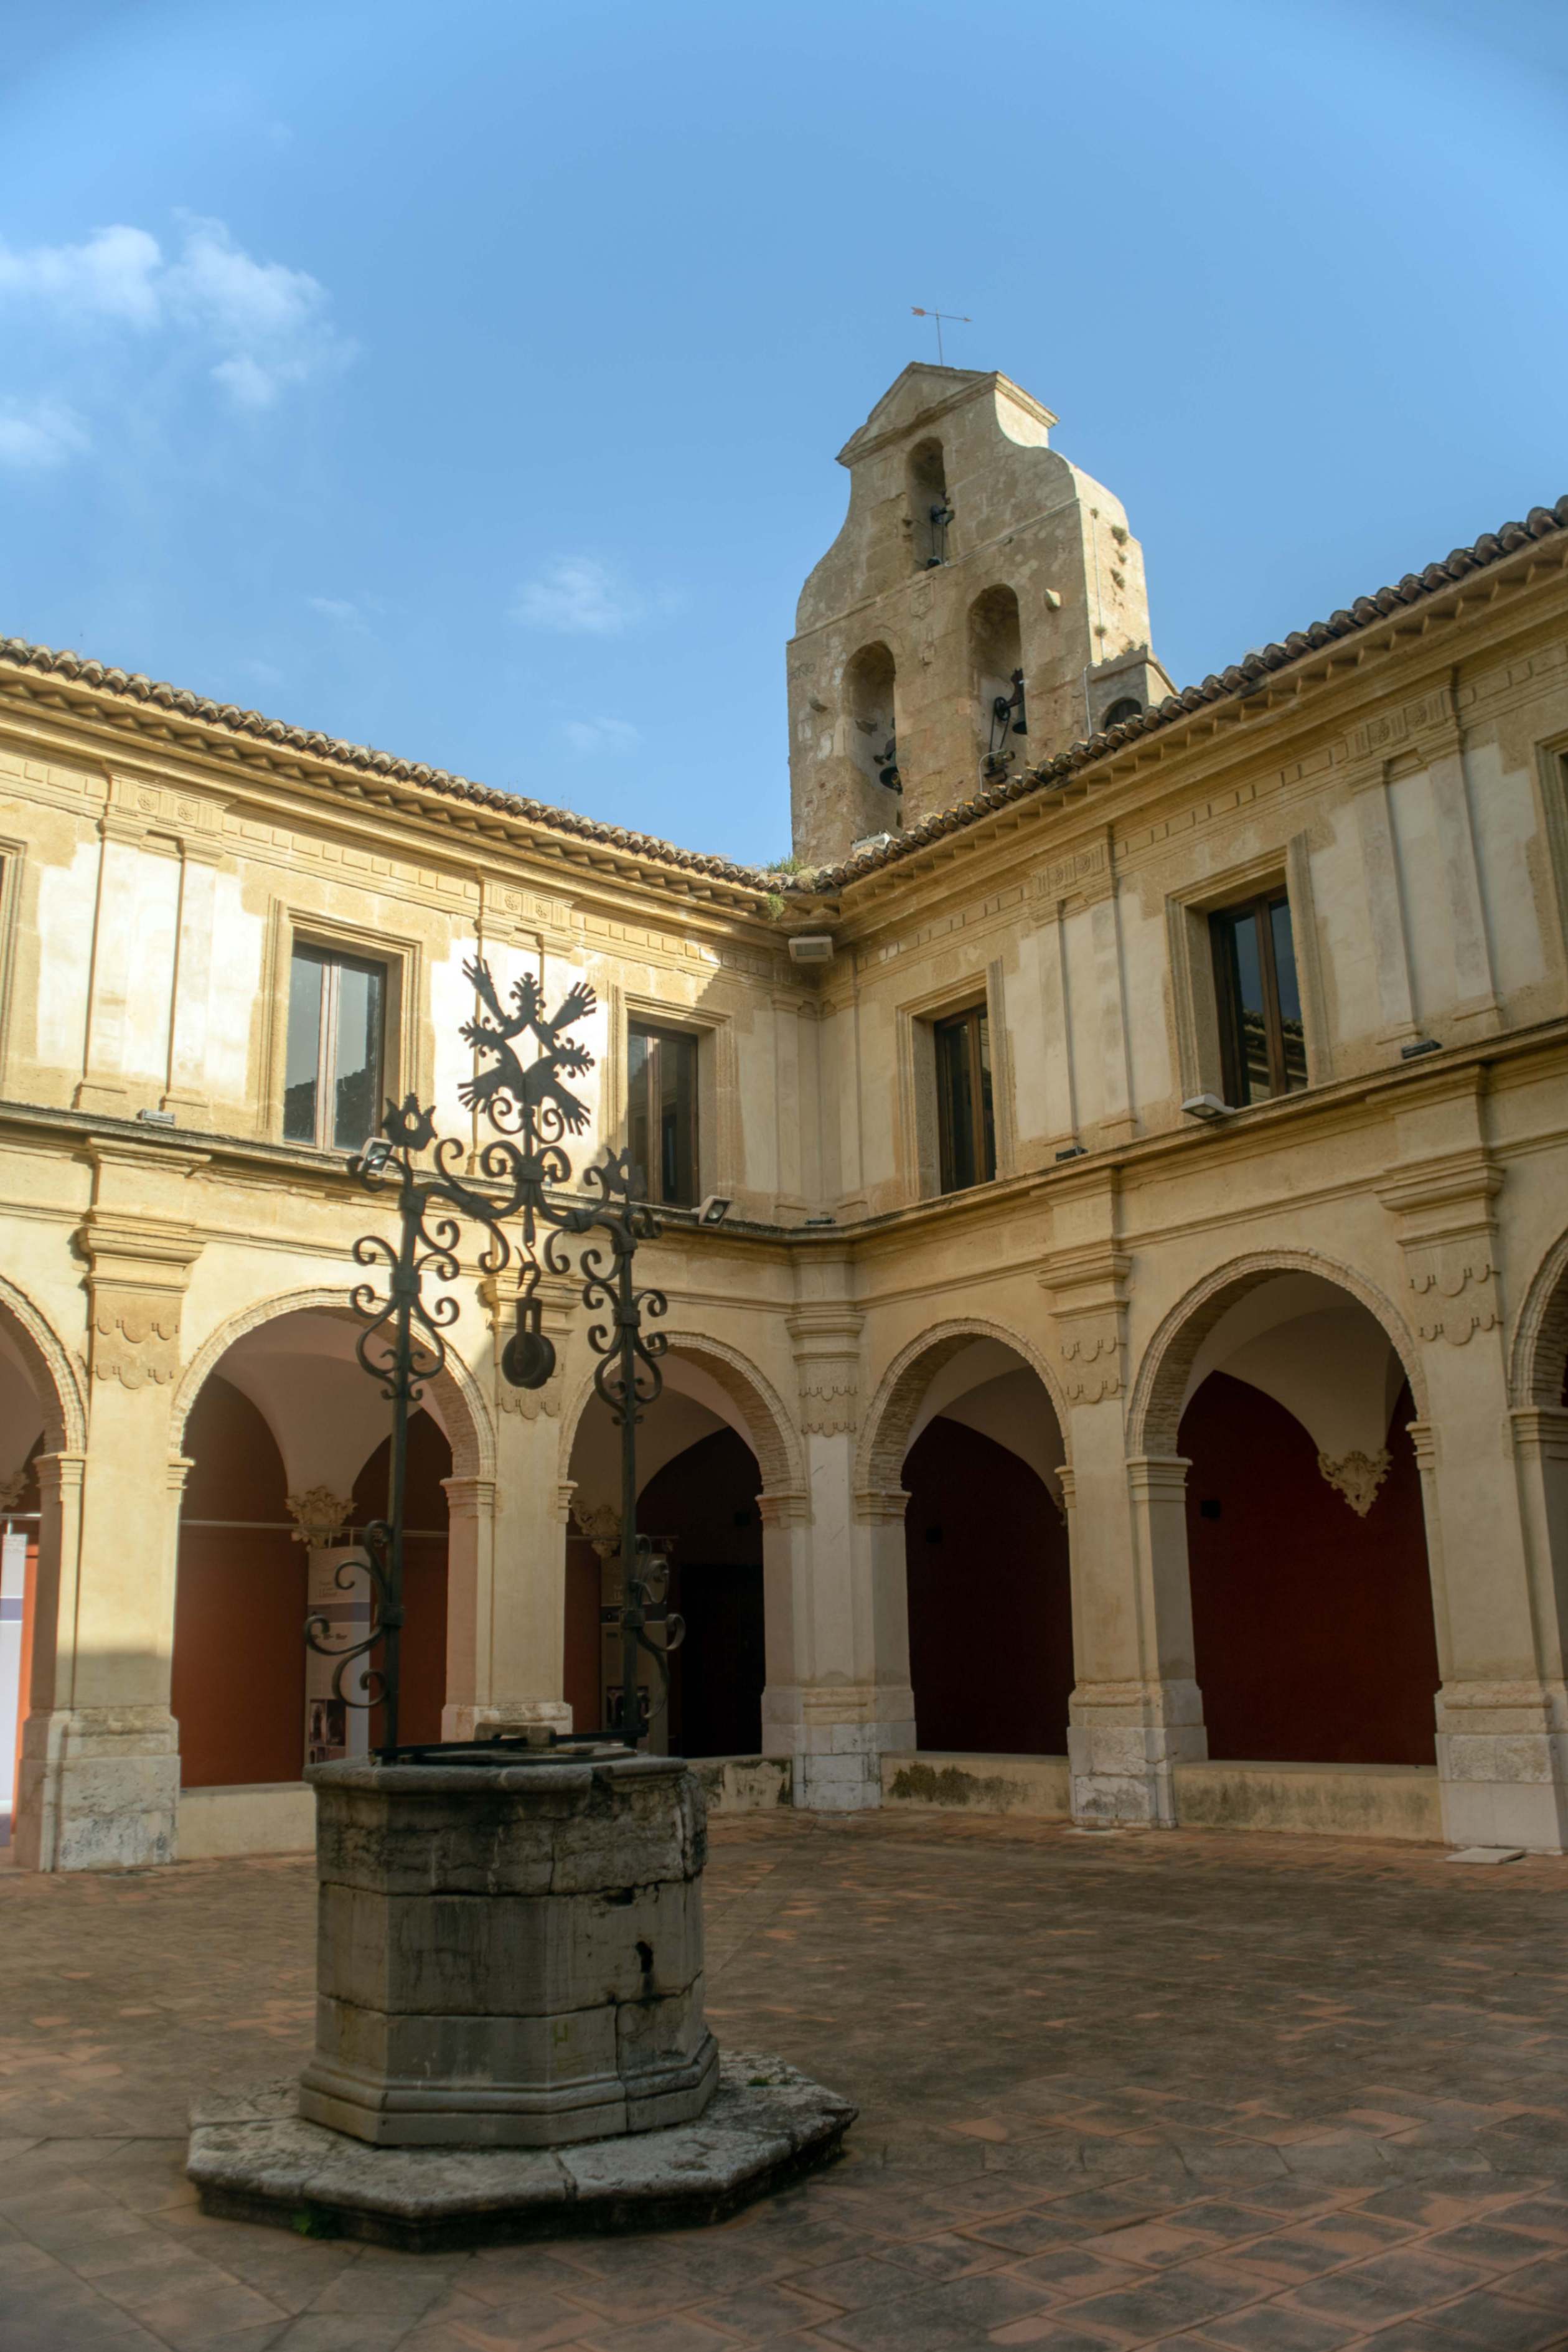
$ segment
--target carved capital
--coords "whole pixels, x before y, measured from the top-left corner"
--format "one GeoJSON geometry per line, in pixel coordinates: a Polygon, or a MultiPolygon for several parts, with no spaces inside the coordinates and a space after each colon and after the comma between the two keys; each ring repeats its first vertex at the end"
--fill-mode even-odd
{"type": "Polygon", "coordinates": [[[298,1523],[291,1539],[312,1548],[328,1548],[339,1543],[352,1517],[352,1499],[339,1496],[320,1484],[298,1495],[289,1494],[286,1498],[287,1508],[298,1523]]]}
{"type": "Polygon", "coordinates": [[[765,1528],[783,1528],[804,1526],[810,1521],[810,1496],[802,1490],[786,1490],[761,1494],[757,1498],[758,1513],[765,1528]]]}
{"type": "Polygon", "coordinates": [[[910,1497],[906,1490],[895,1486],[888,1488],[870,1488],[859,1490],[853,1496],[853,1511],[856,1521],[862,1524],[903,1524],[910,1497]]]}
{"type": "Polygon", "coordinates": [[[0,1514],[15,1510],[19,1505],[27,1482],[27,1470],[26,1464],[11,1476],[0,1482],[0,1514]]]}
{"type": "Polygon", "coordinates": [[[1339,1492],[1356,1516],[1365,1517],[1390,1467],[1390,1454],[1385,1449],[1373,1455],[1355,1450],[1335,1462],[1320,1451],[1317,1459],[1319,1470],[1330,1486],[1339,1492]]]}
{"type": "Polygon", "coordinates": [[[605,1505],[588,1509],[578,1507],[573,1514],[580,1531],[601,1559],[612,1558],[620,1551],[622,1537],[620,1514],[611,1506],[605,1505]]]}

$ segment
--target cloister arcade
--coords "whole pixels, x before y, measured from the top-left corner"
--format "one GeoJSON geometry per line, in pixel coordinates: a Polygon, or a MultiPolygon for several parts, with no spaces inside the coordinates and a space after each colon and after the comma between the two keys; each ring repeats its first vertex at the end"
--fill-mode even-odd
{"type": "MultiPolygon", "coordinates": [[[[640,1525],[672,1560],[671,1601],[689,1629],[653,1742],[698,1757],[784,1756],[793,1696],[853,1644],[834,1613],[869,1610],[878,1678],[913,1690],[914,1746],[922,1755],[1064,1759],[1094,1687],[1107,1609],[1071,1454],[1075,1415],[1049,1359],[1022,1333],[974,1318],[936,1322],[893,1352],[862,1412],[844,1415],[854,1508],[842,1545],[872,1544],[870,1584],[807,1565],[825,1513],[812,1443],[757,1364],[709,1334],[672,1331],[662,1394],[640,1429],[640,1525]]],[[[1167,1688],[1188,1691],[1179,1761],[1432,1769],[1447,1630],[1442,1560],[1428,1549],[1435,1430],[1417,1345],[1384,1294],[1358,1274],[1302,1253],[1222,1265],[1175,1304],[1144,1345],[1122,1409],[1143,1637],[1167,1688]]],[[[318,1606],[351,1637],[368,1597],[335,1575],[386,1496],[387,1404],[354,1359],[355,1320],[326,1286],[262,1303],[214,1332],[180,1375],[170,1404],[176,1559],[167,1676],[185,1792],[298,1784],[307,1760],[362,1750],[379,1736],[377,1717],[332,1705],[329,1663],[306,1659],[301,1624],[318,1606]]],[[[56,1690],[89,1420],[80,1372],[32,1304],[9,1286],[0,1291],[0,1449],[13,1471],[0,1496],[0,1747],[10,1812],[27,1713],[56,1690]]],[[[403,1736],[431,1739],[463,1729],[483,1640],[485,1521],[497,1439],[473,1370],[456,1352],[412,1426],[403,1736]]],[[[619,1434],[584,1373],[559,1422],[540,1425],[556,1460],[559,1666],[539,1675],[580,1726],[603,1723],[617,1674],[619,1434]]],[[[1540,1263],[1511,1333],[1510,1420],[1543,1614],[1568,1579],[1568,1234],[1540,1263]]]]}

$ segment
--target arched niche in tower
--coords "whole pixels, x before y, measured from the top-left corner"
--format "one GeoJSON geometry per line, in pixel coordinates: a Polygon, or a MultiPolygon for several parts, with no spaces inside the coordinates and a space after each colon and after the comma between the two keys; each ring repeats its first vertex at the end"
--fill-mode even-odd
{"type": "Polygon", "coordinates": [[[895,694],[896,675],[894,656],[886,645],[879,641],[862,647],[852,659],[845,673],[845,706],[848,721],[848,751],[869,783],[879,788],[893,824],[897,794],[902,789],[897,765],[895,694]]]}
{"type": "Polygon", "coordinates": [[[1012,588],[999,583],[985,590],[969,607],[968,646],[977,750],[982,760],[993,753],[1017,753],[1024,748],[1024,739],[1014,732],[1014,720],[1022,714],[1023,705],[1017,704],[1006,719],[998,712],[998,702],[1013,703],[1022,663],[1021,632],[1019,600],[1012,588]]]}
{"type": "Polygon", "coordinates": [[[947,528],[952,517],[947,494],[942,442],[932,437],[915,446],[907,460],[907,514],[913,568],[917,572],[937,567],[947,560],[947,528]]]}

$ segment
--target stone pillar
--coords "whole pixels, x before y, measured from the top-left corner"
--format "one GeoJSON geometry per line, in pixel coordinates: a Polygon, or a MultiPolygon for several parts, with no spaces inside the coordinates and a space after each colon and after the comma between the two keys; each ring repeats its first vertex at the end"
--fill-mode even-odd
{"type": "Polygon", "coordinates": [[[89,1265],[91,1387],[88,1447],[82,1465],[73,1605],[65,1612],[72,1564],[61,1553],[45,1690],[26,1734],[25,1802],[32,1821],[27,1842],[40,1867],[67,1869],[138,1866],[173,1860],[179,1784],[178,1730],[169,1707],[175,1597],[179,1493],[189,1464],[170,1454],[170,1412],[184,1288],[202,1245],[193,1225],[177,1214],[181,1189],[202,1160],[153,1147],[94,1142],[95,1197],[77,1238],[89,1265]]]}
{"type": "Polygon", "coordinates": [[[497,1454],[494,1478],[465,1472],[444,1481],[449,1503],[447,1694],[443,1714],[443,1738],[456,1741],[542,1726],[561,1733],[571,1729],[570,1710],[563,1698],[566,1528],[570,1494],[562,1500],[558,1465],[564,1358],[575,1292],[570,1283],[547,1279],[539,1288],[544,1329],[558,1349],[558,1369],[540,1390],[516,1390],[501,1374],[498,1357],[514,1328],[514,1293],[487,1278],[478,1287],[493,1332],[489,1387],[497,1454]]]}
{"type": "Polygon", "coordinates": [[[167,1087],[160,1106],[200,1123],[208,1110],[207,1055],[214,937],[216,870],[222,853],[218,843],[182,838],[182,862],[178,929],[167,1087]]]}
{"type": "MultiPolygon", "coordinates": [[[[1400,1166],[1378,1196],[1396,1219],[1427,1387],[1428,1442],[1419,1444],[1442,1683],[1436,1713],[1446,1836],[1456,1845],[1515,1845],[1543,1851],[1568,1851],[1568,1706],[1562,1622],[1538,1544],[1550,1534],[1544,1475],[1540,1479],[1534,1541],[1530,1529],[1531,1431],[1521,1458],[1519,1428],[1510,1415],[1501,1273],[1492,1204],[1504,1179],[1485,1143],[1477,1073],[1442,1073],[1396,1102],[1400,1166]]],[[[1535,1450],[1545,1473],[1554,1438],[1543,1430],[1535,1450]]]]}
{"type": "Polygon", "coordinates": [[[862,1312],[847,1297],[849,1272],[841,1249],[804,1252],[796,1268],[802,1294],[787,1324],[795,1345],[807,1477],[804,1494],[771,1497],[764,1510],[768,1679],[763,1700],[763,1752],[792,1759],[794,1802],[812,1810],[864,1810],[881,1805],[883,1753],[911,1751],[915,1745],[914,1699],[910,1685],[902,1489],[855,1491],[862,1312]]]}
{"type": "Polygon", "coordinates": [[[35,1871],[59,1867],[61,1794],[67,1779],[67,1750],[76,1746],[73,1762],[78,1773],[85,1758],[72,1738],[71,1700],[80,1547],[80,1507],[86,1454],[62,1452],[38,1455],[36,1465],[40,1501],[40,1528],[35,1575],[34,1643],[18,1775],[12,1850],[19,1865],[35,1871]]]}
{"type": "Polygon", "coordinates": [[[1207,1740],[1194,1668],[1185,1518],[1186,1461],[1174,1455],[1127,1459],[1124,1416],[1126,1373],[1125,1314],[1132,1260],[1115,1240],[1117,1214],[1114,1171],[1093,1170],[1052,1189],[1054,1249],[1040,1273],[1051,1301],[1060,1345],[1071,1468],[1062,1485],[1069,1504],[1075,1676],[1068,1733],[1074,1817],[1084,1824],[1175,1824],[1173,1765],[1206,1757],[1207,1740]]]}

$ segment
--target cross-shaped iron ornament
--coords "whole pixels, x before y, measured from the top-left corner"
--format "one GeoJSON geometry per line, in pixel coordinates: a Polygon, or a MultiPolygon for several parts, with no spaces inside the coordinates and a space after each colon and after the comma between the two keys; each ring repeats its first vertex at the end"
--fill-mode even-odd
{"type": "Polygon", "coordinates": [[[305,1625],[308,1647],[335,1661],[331,1694],[347,1706],[382,1709],[382,1757],[398,1749],[409,1418],[446,1361],[445,1333],[460,1311],[449,1288],[426,1303],[424,1277],[446,1286],[458,1279],[462,1219],[480,1224],[488,1237],[477,1270],[495,1278],[517,1256],[517,1328],[501,1352],[501,1371],[514,1387],[540,1388],[555,1370],[555,1347],[542,1329],[538,1291],[543,1271],[577,1276],[590,1313],[610,1309],[613,1319],[590,1327],[589,1343],[600,1359],[593,1383],[622,1431],[622,1685],[610,1727],[633,1746],[645,1727],[635,1698],[639,1652],[653,1660],[667,1696],[667,1655],[684,1638],[684,1624],[666,1609],[668,1567],[636,1533],[636,1423],[661,1391],[664,1335],[643,1331],[643,1318],[665,1313],[664,1295],[634,1286],[635,1248],[661,1231],[646,1204],[632,1200],[630,1154],[611,1150],[583,1174],[600,1200],[559,1206],[550,1194],[570,1185],[573,1168],[560,1139],[587,1129],[589,1110],[560,1081],[592,1068],[592,1054],[562,1034],[596,1010],[594,991],[580,982],[547,1018],[541,984],[531,973],[514,983],[507,1010],[481,956],[463,967],[489,1016],[464,1024],[459,1034],[492,1063],[459,1086],[465,1107],[482,1106],[494,1135],[476,1154],[477,1184],[458,1172],[466,1154],[459,1139],[436,1139],[434,1113],[411,1092],[401,1105],[388,1101],[379,1131],[349,1169],[372,1192],[396,1183],[397,1246],[380,1233],[362,1235],[353,1245],[357,1264],[388,1270],[384,1297],[371,1279],[354,1286],[349,1304],[364,1324],[355,1352],[393,1406],[388,1515],[366,1527],[361,1555],[340,1562],[334,1581],[347,1592],[362,1574],[371,1584],[371,1624],[362,1638],[346,1647],[331,1641],[329,1618],[312,1614],[305,1625]],[[588,1246],[573,1270],[563,1240],[601,1228],[609,1247],[588,1246]],[[540,1050],[526,1068],[513,1042],[531,1033],[540,1050]],[[549,1226],[542,1266],[536,1245],[539,1225],[549,1226]],[[350,1674],[380,1645],[380,1664],[371,1665],[350,1674]],[[512,1219],[521,1220],[516,1243],[504,1229],[512,1219]]]}

